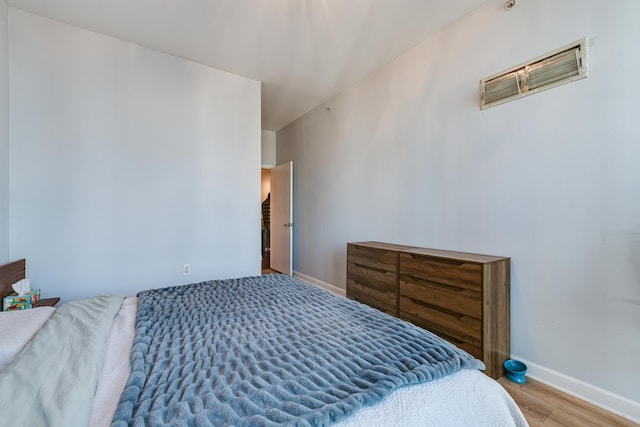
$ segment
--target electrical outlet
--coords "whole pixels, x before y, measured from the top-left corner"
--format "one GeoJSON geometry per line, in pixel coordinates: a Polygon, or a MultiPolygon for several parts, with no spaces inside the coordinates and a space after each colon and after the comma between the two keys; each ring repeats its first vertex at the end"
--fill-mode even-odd
{"type": "Polygon", "coordinates": [[[191,274],[191,269],[190,264],[183,264],[182,269],[182,274],[183,276],[187,276],[191,274]]]}

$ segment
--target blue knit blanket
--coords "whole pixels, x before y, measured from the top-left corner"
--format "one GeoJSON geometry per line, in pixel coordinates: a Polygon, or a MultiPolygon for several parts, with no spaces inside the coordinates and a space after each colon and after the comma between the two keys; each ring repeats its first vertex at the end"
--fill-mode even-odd
{"type": "Polygon", "coordinates": [[[361,408],[375,404],[400,387],[430,381],[464,369],[483,369],[482,363],[427,331],[358,303],[332,294],[285,275],[269,275],[221,281],[214,281],[141,292],[139,297],[135,339],[131,358],[132,370],[111,426],[216,426],[220,425],[249,426],[299,425],[324,426],[348,418],[361,408]]]}

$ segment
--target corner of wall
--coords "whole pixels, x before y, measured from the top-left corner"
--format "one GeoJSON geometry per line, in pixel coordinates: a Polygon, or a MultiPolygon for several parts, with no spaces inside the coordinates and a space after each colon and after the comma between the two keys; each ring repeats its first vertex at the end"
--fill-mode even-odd
{"type": "Polygon", "coordinates": [[[9,125],[9,59],[8,6],[5,0],[0,0],[0,39],[1,43],[0,48],[0,264],[8,261],[10,256],[9,225],[9,125]]]}

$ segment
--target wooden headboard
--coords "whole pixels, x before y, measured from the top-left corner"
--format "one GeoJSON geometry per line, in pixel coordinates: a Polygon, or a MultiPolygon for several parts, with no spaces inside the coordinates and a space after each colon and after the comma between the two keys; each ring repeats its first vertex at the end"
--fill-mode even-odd
{"type": "Polygon", "coordinates": [[[26,277],[26,259],[22,259],[17,261],[11,262],[0,266],[0,299],[3,298],[13,292],[11,285],[26,277]]]}

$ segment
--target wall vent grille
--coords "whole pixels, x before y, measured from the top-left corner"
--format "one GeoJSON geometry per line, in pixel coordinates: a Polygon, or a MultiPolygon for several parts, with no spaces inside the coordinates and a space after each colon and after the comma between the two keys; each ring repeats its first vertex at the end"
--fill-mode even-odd
{"type": "Polygon", "coordinates": [[[481,109],[497,105],[534,93],[587,77],[587,39],[585,38],[554,51],[502,72],[481,80],[481,96],[480,105],[481,109]]]}

